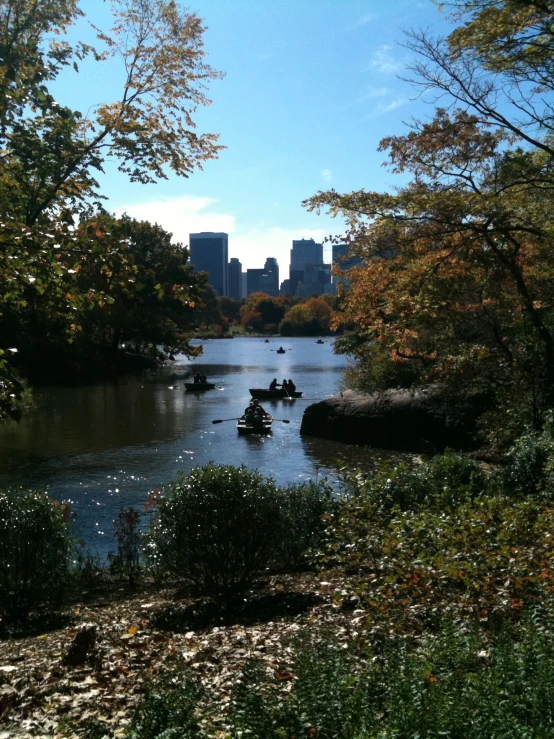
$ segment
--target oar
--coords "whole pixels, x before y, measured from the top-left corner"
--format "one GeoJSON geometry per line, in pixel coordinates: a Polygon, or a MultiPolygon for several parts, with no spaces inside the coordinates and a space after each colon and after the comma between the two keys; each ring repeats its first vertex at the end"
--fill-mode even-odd
{"type": "MultiPolygon", "coordinates": [[[[212,420],[212,424],[218,424],[227,421],[236,420],[240,420],[241,416],[240,418],[236,418],[222,419],[212,420]]],[[[290,421],[291,420],[285,419],[277,419],[273,418],[274,421],[279,421],[289,425],[290,421]]]]}
{"type": "Polygon", "coordinates": [[[288,399],[292,399],[287,386],[282,384],[282,386],[285,391],[287,395],[288,399]]]}

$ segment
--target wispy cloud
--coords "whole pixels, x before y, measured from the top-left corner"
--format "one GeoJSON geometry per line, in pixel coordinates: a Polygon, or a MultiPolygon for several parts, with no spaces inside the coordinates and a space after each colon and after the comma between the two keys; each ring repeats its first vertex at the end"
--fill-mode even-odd
{"type": "Polygon", "coordinates": [[[228,213],[217,212],[213,207],[217,201],[208,197],[194,196],[182,196],[152,201],[144,203],[123,204],[114,208],[115,215],[121,215],[125,213],[138,220],[144,220],[156,223],[173,234],[173,241],[188,244],[189,240],[189,234],[204,231],[210,231],[231,233],[235,227],[235,217],[228,213]]]}
{"type": "Polygon", "coordinates": [[[332,181],[332,173],[330,169],[326,168],[325,168],[321,170],[321,174],[324,180],[329,183],[332,181]]]}
{"type": "Polygon", "coordinates": [[[403,62],[395,58],[392,52],[393,47],[389,45],[383,44],[373,53],[370,63],[370,68],[382,74],[388,75],[391,74],[396,74],[404,68],[403,62]]]}
{"type": "Polygon", "coordinates": [[[365,97],[370,99],[384,97],[389,94],[389,89],[386,87],[375,87],[370,85],[366,93],[365,97]]]}
{"type": "Polygon", "coordinates": [[[375,19],[375,15],[373,14],[365,14],[355,21],[354,25],[353,23],[353,28],[357,28],[361,27],[370,23],[375,19]]]}
{"type": "Polygon", "coordinates": [[[388,102],[382,101],[377,104],[373,109],[367,118],[374,118],[379,116],[384,115],[400,107],[401,107],[409,102],[409,98],[398,98],[388,102]]]}

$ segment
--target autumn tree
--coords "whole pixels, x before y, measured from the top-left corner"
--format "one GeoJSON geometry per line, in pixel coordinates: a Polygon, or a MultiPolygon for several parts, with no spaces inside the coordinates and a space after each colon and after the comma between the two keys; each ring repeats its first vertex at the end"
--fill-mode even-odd
{"type": "Polygon", "coordinates": [[[412,178],[395,192],[318,193],[305,204],[313,209],[325,208],[348,219],[348,240],[364,265],[349,272],[350,286],[345,288],[341,303],[345,312],[335,320],[349,327],[341,347],[359,358],[353,381],[365,389],[417,382],[443,381],[452,388],[477,387],[495,395],[499,404],[513,414],[517,406],[521,420],[539,423],[544,409],[554,405],[554,305],[552,255],[552,144],[548,78],[554,48],[548,19],[550,11],[543,4],[484,0],[453,2],[459,20],[466,19],[446,40],[433,41],[424,33],[409,34],[410,43],[421,59],[413,65],[420,85],[450,96],[452,108],[437,108],[431,121],[415,121],[408,134],[384,138],[380,148],[389,152],[389,165],[394,172],[412,178]]]}
{"type": "Polygon", "coordinates": [[[278,326],[284,315],[289,302],[284,298],[277,298],[269,296],[265,293],[259,292],[257,293],[252,293],[245,299],[243,304],[240,309],[241,321],[242,325],[246,326],[258,331],[276,331],[278,326]]]}
{"type": "Polygon", "coordinates": [[[279,327],[280,333],[284,335],[314,336],[327,333],[329,329],[332,312],[328,302],[320,298],[310,298],[305,301],[292,306],[285,316],[279,327]]]}
{"type": "MultiPolygon", "coordinates": [[[[0,164],[1,223],[0,228],[0,275],[3,287],[0,297],[0,323],[10,326],[10,317],[22,310],[30,322],[46,318],[55,340],[75,339],[79,329],[74,316],[86,301],[77,288],[77,277],[88,249],[104,251],[104,277],[117,274],[109,268],[110,262],[125,262],[125,255],[115,255],[113,241],[104,246],[71,230],[80,220],[93,218],[92,200],[101,196],[95,178],[107,157],[119,162],[119,168],[133,181],[148,183],[166,177],[168,169],[185,178],[205,160],[218,156],[217,135],[195,131],[194,115],[199,106],[210,104],[204,93],[208,82],[219,75],[205,63],[202,39],[204,29],[200,19],[170,0],[111,0],[114,24],[110,31],[97,30],[98,50],[80,42],[72,46],[62,35],[82,13],[75,0],[8,0],[0,5],[0,164]],[[78,73],[81,62],[103,64],[112,59],[122,64],[123,80],[119,99],[92,104],[85,113],[57,104],[49,87],[62,71],[78,73]]],[[[0,336],[0,412],[14,413],[21,385],[13,359],[19,351],[8,331],[0,336]]],[[[108,304],[100,297],[96,307],[108,304]]]]}
{"type": "Polygon", "coordinates": [[[4,67],[0,95],[10,103],[4,106],[0,143],[3,148],[0,173],[5,185],[12,181],[23,183],[16,203],[8,199],[9,212],[16,214],[28,225],[35,224],[43,212],[60,203],[74,205],[86,201],[98,188],[92,171],[101,171],[104,160],[109,157],[119,161],[119,169],[135,181],[146,183],[167,177],[166,168],[186,177],[205,160],[217,156],[219,148],[216,134],[196,134],[193,116],[199,106],[210,104],[204,93],[207,82],[218,75],[205,63],[202,42],[203,27],[200,19],[170,0],[111,0],[115,23],[109,32],[97,29],[100,52],[80,43],[74,48],[56,38],[81,14],[74,1],[37,3],[32,0],[12,0],[4,4],[0,19],[0,57],[9,59],[9,68],[4,67]],[[78,62],[86,55],[93,55],[99,65],[116,58],[123,65],[124,77],[119,99],[95,105],[86,114],[58,105],[45,84],[55,79],[63,67],[71,63],[78,73],[78,62]],[[54,34],[54,41],[47,41],[48,34],[54,34]]]}

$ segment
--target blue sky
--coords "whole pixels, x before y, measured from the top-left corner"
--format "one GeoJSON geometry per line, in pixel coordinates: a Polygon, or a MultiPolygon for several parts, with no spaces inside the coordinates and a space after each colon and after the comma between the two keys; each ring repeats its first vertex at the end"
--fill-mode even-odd
{"type": "MultiPolygon", "coordinates": [[[[198,130],[218,133],[225,150],[188,179],[173,177],[150,186],[131,183],[110,163],[100,181],[108,210],[157,222],[174,234],[174,240],[187,243],[189,232],[208,230],[229,232],[229,254],[239,258],[245,268],[262,266],[266,256],[278,258],[282,278],[287,276],[292,238],[316,238],[342,233],[342,222],[306,212],[300,202],[322,188],[347,192],[360,188],[382,190],[394,187],[395,177],[381,166],[385,157],[376,150],[382,136],[404,131],[411,116],[430,116],[433,110],[416,97],[417,91],[399,79],[411,55],[401,45],[403,29],[424,27],[446,36],[451,27],[430,0],[193,0],[185,5],[202,17],[207,28],[204,38],[208,64],[226,75],[212,82],[208,95],[214,103],[195,114],[198,130]]],[[[80,74],[64,73],[54,90],[59,100],[85,112],[93,104],[116,100],[121,88],[122,73],[116,60],[102,65],[85,65],[80,74]]],[[[108,5],[98,0],[84,0],[80,6],[93,23],[109,29],[108,5]]],[[[92,40],[93,33],[83,20],[70,36],[92,40]]]]}

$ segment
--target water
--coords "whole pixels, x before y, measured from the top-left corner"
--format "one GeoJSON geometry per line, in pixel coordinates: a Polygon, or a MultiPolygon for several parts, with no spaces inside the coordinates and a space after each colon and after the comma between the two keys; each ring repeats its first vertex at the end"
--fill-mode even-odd
{"type": "Polygon", "coordinates": [[[269,344],[258,338],[203,341],[204,355],[190,362],[183,356],[152,373],[122,378],[116,383],[67,388],[51,387],[35,390],[36,407],[25,415],[20,423],[0,424],[0,483],[47,488],[54,497],[71,501],[84,542],[102,556],[111,546],[114,520],[121,506],[143,506],[149,492],[174,479],[177,472],[211,461],[257,468],[280,483],[296,482],[332,474],[337,464],[363,467],[375,456],[373,451],[298,434],[304,409],[310,404],[338,392],[347,360],[334,354],[330,339],[318,346],[313,339],[271,339],[269,344]],[[238,435],[233,421],[213,425],[211,420],[238,417],[249,403],[249,387],[267,387],[273,378],[291,378],[304,394],[301,399],[263,401],[264,407],[278,419],[289,419],[290,425],[275,421],[271,436],[238,435]],[[200,371],[216,384],[216,389],[202,393],[186,393],[183,386],[185,375],[200,371]],[[280,343],[288,350],[283,356],[275,353],[280,343]]]}

